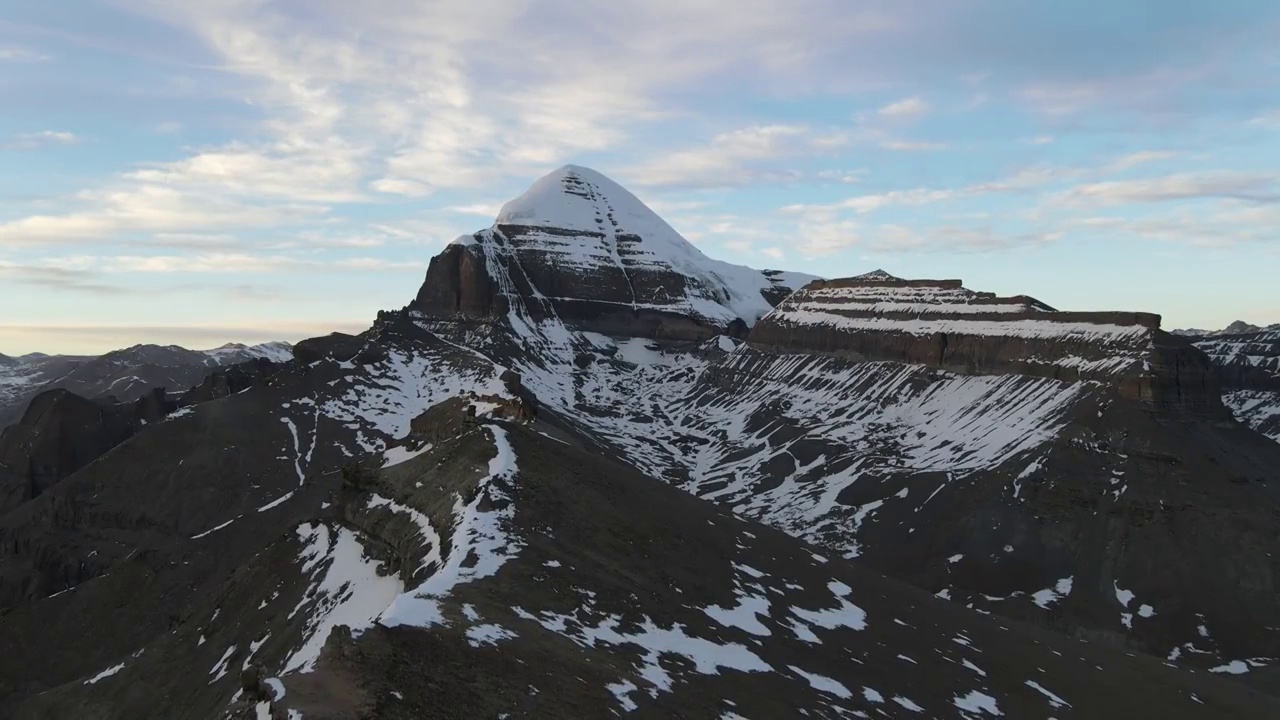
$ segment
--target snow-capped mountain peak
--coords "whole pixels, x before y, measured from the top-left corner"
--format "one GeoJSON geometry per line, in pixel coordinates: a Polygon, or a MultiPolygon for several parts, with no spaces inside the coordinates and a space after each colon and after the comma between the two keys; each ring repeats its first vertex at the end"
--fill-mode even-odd
{"type": "Polygon", "coordinates": [[[537,180],[522,194],[502,207],[490,229],[454,240],[446,254],[434,261],[418,300],[418,306],[435,314],[491,312],[497,297],[526,292],[543,313],[548,307],[565,321],[592,324],[598,329],[633,326],[625,332],[640,335],[672,331],[693,340],[714,337],[737,319],[750,326],[793,290],[816,278],[805,274],[762,271],[709,258],[625,188],[594,170],[569,164],[537,180]],[[455,247],[484,258],[484,263],[464,262],[455,247]]]}
{"type": "Polygon", "coordinates": [[[851,278],[851,280],[866,282],[884,282],[901,281],[902,278],[894,276],[882,269],[876,269],[876,270],[851,278]]]}
{"type": "Polygon", "coordinates": [[[577,165],[567,165],[536,180],[524,193],[502,206],[496,218],[496,224],[539,226],[593,233],[604,232],[604,225],[610,221],[617,231],[641,234],[655,241],[664,241],[674,245],[689,245],[686,241],[640,200],[620,185],[599,172],[577,165]]]}
{"type": "Polygon", "coordinates": [[[198,351],[208,356],[220,365],[231,364],[257,358],[261,358],[276,362],[286,362],[292,358],[292,344],[282,341],[273,341],[249,346],[242,343],[228,343],[213,349],[198,351]]]}

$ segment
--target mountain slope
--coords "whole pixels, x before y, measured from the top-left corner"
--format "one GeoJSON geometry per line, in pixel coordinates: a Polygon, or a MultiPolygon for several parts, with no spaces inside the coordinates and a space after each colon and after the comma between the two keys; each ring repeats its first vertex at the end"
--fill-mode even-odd
{"type": "MultiPolygon", "coordinates": [[[[784,534],[751,524],[591,453],[552,425],[463,424],[460,431],[378,474],[316,475],[284,504],[187,541],[168,539],[147,558],[121,560],[108,576],[17,612],[94,624],[110,599],[150,571],[148,587],[198,578],[206,590],[187,596],[175,625],[159,615],[97,633],[110,649],[78,662],[83,674],[28,700],[14,711],[17,717],[58,717],[93,710],[114,717],[150,715],[216,716],[229,700],[317,717],[579,717],[615,714],[774,717],[804,709],[818,717],[866,712],[962,719],[985,713],[1103,718],[1156,712],[1160,717],[1262,716],[1280,705],[1213,676],[1191,677],[1149,658],[1135,658],[1024,626],[993,621],[809,549],[784,534]],[[241,668],[260,667],[241,692],[241,668]],[[340,622],[353,630],[328,634],[340,622]]],[[[43,632],[65,633],[69,646],[75,629],[50,625],[43,632]]],[[[0,631],[21,625],[9,617],[0,631]]]]}
{"type": "Polygon", "coordinates": [[[1280,522],[1276,448],[1235,423],[1222,405],[1208,358],[1187,342],[1158,330],[1159,317],[1132,313],[1058,313],[1029,298],[1001,299],[969,292],[956,281],[911,281],[876,277],[814,283],[756,324],[743,346],[725,337],[701,346],[660,344],[575,330],[555,317],[538,317],[519,293],[507,296],[508,321],[520,340],[461,318],[415,313],[423,327],[515,368],[541,403],[642,470],[792,533],[963,603],[1204,668],[1240,668],[1264,675],[1280,653],[1280,628],[1271,567],[1280,548],[1270,529],[1280,522]],[[824,308],[820,290],[865,291],[867,307],[824,308]],[[930,308],[878,296],[902,292],[950,295],[930,308]],[[1173,574],[1155,556],[1181,568],[1173,574]]]}

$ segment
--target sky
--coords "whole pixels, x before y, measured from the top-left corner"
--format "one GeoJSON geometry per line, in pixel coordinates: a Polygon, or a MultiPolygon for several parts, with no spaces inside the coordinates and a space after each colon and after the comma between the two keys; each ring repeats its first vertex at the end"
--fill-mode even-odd
{"type": "Polygon", "coordinates": [[[543,174],[567,163],[589,166],[624,184],[705,253],[735,263],[839,277],[881,268],[903,277],[962,278],[971,289],[1034,296],[1060,309],[1160,312],[1166,328],[1280,322],[1280,5],[1272,0],[1079,0],[1041,4],[1020,0],[202,0],[0,0],[0,352],[95,353],[144,341],[202,347],[364,330],[379,309],[400,309],[414,296],[431,258],[453,237],[489,226],[498,208],[543,174]]]}

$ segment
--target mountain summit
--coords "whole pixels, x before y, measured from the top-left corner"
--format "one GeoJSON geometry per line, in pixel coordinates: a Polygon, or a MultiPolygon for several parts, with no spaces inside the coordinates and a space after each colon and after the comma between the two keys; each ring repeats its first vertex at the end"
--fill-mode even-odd
{"type": "Polygon", "coordinates": [[[503,206],[492,227],[457,240],[432,262],[416,303],[419,309],[434,315],[451,315],[458,312],[475,317],[489,317],[506,313],[501,296],[510,291],[521,295],[537,318],[553,315],[581,329],[640,337],[702,339],[726,332],[732,324],[745,330],[788,294],[814,277],[805,274],[753,269],[709,258],[627,190],[598,172],[570,164],[539,179],[525,193],[503,206]]]}

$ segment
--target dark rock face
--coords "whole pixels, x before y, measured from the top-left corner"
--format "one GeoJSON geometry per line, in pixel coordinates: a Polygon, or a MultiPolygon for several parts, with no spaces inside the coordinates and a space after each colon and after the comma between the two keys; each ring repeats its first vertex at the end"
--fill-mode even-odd
{"type": "Polygon", "coordinates": [[[533,228],[501,226],[491,234],[479,233],[475,244],[453,245],[432,260],[414,307],[431,317],[445,319],[457,317],[475,322],[505,318],[511,306],[506,293],[519,293],[535,322],[554,316],[574,328],[603,334],[689,342],[703,340],[725,332],[728,325],[690,316],[669,299],[686,297],[688,279],[674,272],[603,266],[584,271],[556,266],[535,249],[523,254],[516,250],[514,263],[507,252],[499,254],[490,250],[491,246],[516,247],[533,228]],[[500,275],[497,281],[490,274],[492,270],[500,275]]]}
{"type": "Polygon", "coordinates": [[[116,402],[112,399],[89,400],[64,389],[51,390],[34,397],[20,421],[0,432],[0,467],[6,474],[0,495],[0,514],[36,497],[66,477],[92,462],[131,437],[148,424],[158,422],[174,411],[245,390],[271,375],[280,366],[267,360],[260,359],[208,373],[204,382],[175,399],[166,395],[164,388],[157,388],[131,402],[116,402]]]}
{"type": "Polygon", "coordinates": [[[163,391],[158,391],[134,404],[115,404],[85,399],[66,390],[52,390],[38,396],[32,401],[20,422],[4,430],[0,437],[0,464],[21,480],[21,486],[6,488],[6,498],[0,512],[5,512],[37,496],[62,479],[91,462],[132,435],[145,423],[163,417],[165,406],[163,391]]]}
{"type": "Polygon", "coordinates": [[[478,319],[503,316],[506,312],[505,303],[501,301],[502,296],[492,287],[483,256],[468,251],[468,246],[454,243],[430,261],[426,277],[415,300],[415,306],[425,312],[444,316],[457,315],[478,319]]]}

